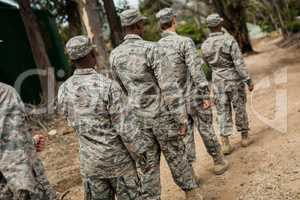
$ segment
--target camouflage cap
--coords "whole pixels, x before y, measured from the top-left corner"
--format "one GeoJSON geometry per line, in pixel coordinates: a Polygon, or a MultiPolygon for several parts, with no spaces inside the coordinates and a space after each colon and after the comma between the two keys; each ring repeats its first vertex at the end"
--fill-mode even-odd
{"type": "Polygon", "coordinates": [[[208,27],[215,27],[219,25],[220,23],[224,21],[223,18],[221,18],[219,14],[212,14],[208,16],[206,20],[208,27]]]}
{"type": "Polygon", "coordinates": [[[122,26],[130,26],[137,23],[138,22],[142,20],[146,20],[148,18],[146,17],[141,15],[139,11],[136,9],[129,9],[124,11],[120,14],[121,22],[122,26]]]}
{"type": "Polygon", "coordinates": [[[76,60],[82,58],[86,56],[94,49],[94,45],[92,44],[90,39],[87,36],[81,35],[71,38],[67,43],[66,46],[66,50],[71,60],[76,60]]]}
{"type": "Polygon", "coordinates": [[[172,21],[173,19],[176,15],[174,12],[175,11],[171,8],[165,8],[161,10],[156,14],[156,18],[159,19],[161,24],[167,23],[172,21]]]}

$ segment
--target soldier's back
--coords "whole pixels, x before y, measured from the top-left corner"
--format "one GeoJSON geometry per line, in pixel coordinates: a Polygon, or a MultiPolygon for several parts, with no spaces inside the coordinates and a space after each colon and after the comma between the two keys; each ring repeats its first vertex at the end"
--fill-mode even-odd
{"type": "Polygon", "coordinates": [[[120,46],[113,50],[110,59],[113,72],[115,78],[120,84],[124,91],[129,97],[129,102],[128,106],[135,111],[138,115],[143,116],[153,117],[157,115],[159,111],[160,107],[160,89],[156,78],[154,73],[153,64],[155,62],[153,53],[155,53],[156,44],[151,42],[145,41],[140,37],[136,35],[127,35],[124,42],[120,46]]]}
{"type": "Polygon", "coordinates": [[[235,42],[236,44],[236,40],[230,34],[222,32],[218,32],[216,33],[211,33],[207,40],[202,44],[202,49],[203,57],[207,63],[208,63],[212,70],[212,77],[213,81],[225,80],[228,81],[236,81],[241,79],[241,78],[237,70],[233,61],[232,54],[232,47],[235,42]]]}
{"type": "Polygon", "coordinates": [[[160,39],[159,44],[165,53],[165,54],[169,61],[169,65],[161,66],[165,68],[161,70],[162,78],[164,83],[169,83],[169,86],[167,88],[171,93],[173,89],[185,93],[188,88],[188,81],[190,78],[188,67],[186,64],[186,56],[187,48],[189,48],[189,42],[191,42],[191,39],[187,37],[179,35],[174,32],[163,32],[162,35],[162,39],[160,39]]]}
{"type": "Polygon", "coordinates": [[[80,143],[80,157],[82,173],[87,176],[92,176],[94,175],[105,178],[118,176],[122,174],[127,170],[132,167],[132,161],[127,150],[123,144],[118,134],[118,130],[114,130],[113,125],[113,120],[111,116],[117,114],[109,112],[112,105],[111,98],[113,91],[117,91],[118,88],[113,81],[98,73],[93,69],[76,69],[73,76],[71,77],[60,87],[58,100],[62,111],[67,118],[70,126],[74,127],[78,136],[80,143]]]}

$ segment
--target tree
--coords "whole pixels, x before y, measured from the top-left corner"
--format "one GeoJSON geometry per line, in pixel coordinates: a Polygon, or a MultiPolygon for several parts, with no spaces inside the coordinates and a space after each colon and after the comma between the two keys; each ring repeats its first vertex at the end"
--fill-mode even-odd
{"type": "Polygon", "coordinates": [[[71,37],[78,35],[82,33],[82,27],[80,19],[80,15],[78,11],[78,5],[77,0],[31,0],[32,3],[34,7],[36,7],[40,9],[49,11],[56,19],[56,23],[57,23],[61,33],[66,33],[66,36],[63,35],[63,39],[66,40],[71,37]]]}
{"type": "Polygon", "coordinates": [[[225,22],[225,27],[237,40],[241,48],[243,53],[252,52],[253,52],[253,49],[251,44],[247,27],[247,20],[246,9],[248,5],[249,1],[249,0],[240,1],[232,0],[213,0],[213,4],[217,12],[224,18],[225,22]]]}
{"type": "Polygon", "coordinates": [[[38,69],[43,70],[43,72],[46,72],[46,75],[39,73],[40,83],[41,81],[42,95],[42,101],[47,102],[49,106],[51,102],[54,99],[55,83],[54,71],[52,67],[49,59],[47,53],[44,41],[41,34],[39,24],[35,15],[31,8],[29,0],[18,0],[20,8],[20,12],[25,28],[32,51],[34,59],[38,69]]]}
{"type": "Polygon", "coordinates": [[[109,24],[111,32],[111,35],[113,46],[116,46],[120,44],[122,40],[122,29],[119,17],[115,6],[113,0],[103,0],[104,6],[109,24]]]}
{"type": "Polygon", "coordinates": [[[108,54],[106,46],[103,38],[102,29],[102,25],[99,13],[99,2],[96,0],[79,0],[79,10],[83,24],[89,37],[92,39],[94,44],[96,44],[97,50],[97,54],[98,70],[102,70],[107,69],[108,63],[108,54]]]}
{"type": "Polygon", "coordinates": [[[78,11],[78,4],[73,0],[66,0],[65,3],[65,10],[67,17],[68,24],[69,26],[69,37],[72,37],[81,34],[82,30],[82,27],[80,19],[80,15],[78,11]]]}

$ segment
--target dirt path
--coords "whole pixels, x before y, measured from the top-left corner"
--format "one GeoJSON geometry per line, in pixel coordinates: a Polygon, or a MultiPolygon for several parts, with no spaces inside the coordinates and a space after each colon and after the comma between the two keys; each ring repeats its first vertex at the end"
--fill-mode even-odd
{"type": "MultiPolygon", "coordinates": [[[[203,182],[201,190],[206,200],[234,200],[238,199],[245,200],[300,200],[300,194],[300,116],[300,63],[300,49],[279,49],[275,44],[278,40],[263,40],[255,45],[256,50],[261,53],[246,58],[247,64],[256,83],[258,88],[249,98],[249,104],[251,132],[255,141],[253,145],[246,149],[240,147],[238,134],[233,136],[234,145],[237,149],[232,155],[227,157],[231,164],[231,169],[222,176],[216,176],[211,173],[212,161],[205,151],[200,137],[196,135],[198,156],[197,165],[197,171],[201,176],[203,182]]],[[[42,155],[50,180],[60,192],[71,190],[66,199],[75,200],[82,200],[81,180],[79,174],[79,165],[76,139],[73,134],[62,136],[59,130],[58,135],[51,138],[46,150],[42,155]]],[[[169,170],[163,160],[162,169],[162,200],[184,200],[184,194],[173,182],[169,170]]]]}

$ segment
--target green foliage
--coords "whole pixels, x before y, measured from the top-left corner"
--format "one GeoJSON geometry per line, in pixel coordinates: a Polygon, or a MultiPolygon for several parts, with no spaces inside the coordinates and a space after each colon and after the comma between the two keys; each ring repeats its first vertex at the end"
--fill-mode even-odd
{"type": "Polygon", "coordinates": [[[149,18],[146,21],[145,28],[145,32],[144,39],[150,41],[158,41],[160,38],[160,30],[159,26],[158,21],[155,16],[156,13],[161,9],[171,6],[172,2],[171,0],[158,0],[154,1],[150,0],[143,0],[145,1],[141,1],[140,8],[140,12],[141,10],[142,14],[149,18]]]}
{"type": "Polygon", "coordinates": [[[256,24],[260,25],[264,31],[269,32],[273,31],[277,28],[281,28],[285,32],[299,32],[299,23],[295,21],[295,17],[300,15],[300,0],[275,0],[277,1],[271,0],[250,0],[250,3],[247,9],[248,21],[256,24]]]}
{"type": "Polygon", "coordinates": [[[177,30],[178,34],[186,36],[192,38],[196,45],[201,44],[204,40],[206,36],[204,28],[200,28],[196,22],[193,18],[189,18],[185,21],[183,21],[178,25],[177,30]]]}
{"type": "Polygon", "coordinates": [[[202,66],[204,67],[202,67],[206,77],[208,81],[211,81],[212,79],[212,72],[210,67],[206,64],[204,65],[202,66]]]}
{"type": "Polygon", "coordinates": [[[49,11],[52,15],[56,17],[57,23],[60,24],[66,23],[67,19],[66,6],[67,3],[66,0],[31,0],[32,5],[35,7],[40,9],[49,11]]]}
{"type": "Polygon", "coordinates": [[[148,18],[145,25],[145,30],[144,39],[150,41],[158,41],[160,38],[160,29],[158,23],[158,22],[155,17],[156,16],[148,16],[148,18]]]}
{"type": "MultiPolygon", "coordinates": [[[[204,64],[202,67],[203,70],[206,77],[208,81],[211,81],[212,79],[212,71],[210,67],[209,68],[208,64],[204,64]]],[[[201,49],[198,49],[198,52],[201,57],[202,57],[202,54],[201,49]]]]}
{"type": "Polygon", "coordinates": [[[300,22],[298,21],[292,21],[287,23],[287,27],[288,31],[292,33],[296,33],[300,32],[300,22]]]}

